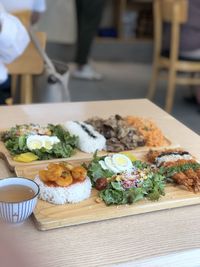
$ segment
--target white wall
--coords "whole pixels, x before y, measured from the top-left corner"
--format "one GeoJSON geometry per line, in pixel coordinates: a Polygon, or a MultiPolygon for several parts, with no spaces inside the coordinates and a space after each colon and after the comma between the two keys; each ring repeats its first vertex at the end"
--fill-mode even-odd
{"type": "Polygon", "coordinates": [[[49,41],[61,43],[75,43],[76,39],[76,22],[75,1],[73,0],[46,0],[47,2],[47,11],[42,17],[40,21],[38,26],[39,30],[41,30],[47,32],[49,41]]]}

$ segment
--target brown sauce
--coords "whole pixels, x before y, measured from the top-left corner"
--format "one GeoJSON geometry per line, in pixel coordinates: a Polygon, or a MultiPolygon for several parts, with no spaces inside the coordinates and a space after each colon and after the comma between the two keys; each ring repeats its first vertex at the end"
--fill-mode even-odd
{"type": "MultiPolygon", "coordinates": [[[[57,184],[56,183],[56,182],[46,181],[48,182],[43,182],[46,186],[51,187],[62,187],[60,186],[57,184]]],[[[68,187],[72,185],[77,183],[81,183],[85,181],[85,178],[83,181],[75,180],[73,178],[73,181],[70,185],[66,186],[62,186],[63,188],[68,187]]]]}
{"type": "Polygon", "coordinates": [[[6,186],[0,187],[0,202],[20,202],[28,200],[34,197],[35,193],[30,187],[21,185],[8,185],[6,186]]]}

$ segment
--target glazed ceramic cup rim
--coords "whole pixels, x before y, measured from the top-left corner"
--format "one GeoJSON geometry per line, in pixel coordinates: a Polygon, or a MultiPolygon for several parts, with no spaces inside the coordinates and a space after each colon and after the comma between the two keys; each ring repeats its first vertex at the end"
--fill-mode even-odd
{"type": "MultiPolygon", "coordinates": [[[[23,180],[27,180],[34,184],[35,184],[35,185],[37,189],[36,191],[37,191],[36,193],[34,189],[34,192],[35,193],[34,196],[28,199],[21,201],[12,202],[4,201],[0,201],[0,203],[15,204],[27,202],[34,199],[35,198],[39,195],[40,190],[39,186],[35,181],[28,178],[22,177],[6,177],[8,178],[4,178],[0,179],[0,188],[2,187],[1,184],[2,180],[3,181],[15,179],[23,180]]],[[[23,185],[20,183],[18,183],[18,185],[23,185]]],[[[32,187],[28,186],[26,187],[31,187],[29,188],[33,189],[32,187]]],[[[12,185],[12,183],[9,184],[12,185]]]]}

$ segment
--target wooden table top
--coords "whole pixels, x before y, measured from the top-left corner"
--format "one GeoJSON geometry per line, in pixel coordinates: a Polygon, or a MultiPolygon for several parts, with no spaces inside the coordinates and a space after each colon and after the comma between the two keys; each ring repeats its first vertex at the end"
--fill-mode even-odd
{"type": "MultiPolygon", "coordinates": [[[[18,236],[26,247],[29,247],[33,258],[41,261],[43,267],[80,266],[106,266],[117,263],[126,262],[182,250],[196,248],[200,247],[200,226],[199,222],[200,218],[199,205],[195,205],[186,207],[155,212],[105,221],[58,229],[45,232],[41,232],[36,229],[31,219],[15,229],[18,236]]],[[[144,116],[153,119],[163,131],[168,138],[174,142],[179,144],[200,159],[200,137],[181,123],[149,101],[145,99],[140,99],[136,100],[127,100],[69,103],[24,105],[5,107],[0,107],[0,114],[1,130],[21,123],[38,123],[42,124],[51,123],[57,123],[72,119],[77,119],[81,120],[96,115],[96,116],[107,117],[115,114],[144,116]]],[[[0,177],[12,176],[4,161],[0,159],[0,177]]]]}

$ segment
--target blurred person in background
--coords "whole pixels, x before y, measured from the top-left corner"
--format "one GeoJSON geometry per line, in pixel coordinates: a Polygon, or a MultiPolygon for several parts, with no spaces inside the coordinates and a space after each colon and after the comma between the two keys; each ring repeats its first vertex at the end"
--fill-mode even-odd
{"type": "MultiPolygon", "coordinates": [[[[5,10],[9,13],[13,13],[23,11],[32,11],[31,19],[31,23],[32,25],[38,22],[39,19],[42,13],[45,12],[46,8],[46,0],[15,0],[17,1],[11,0],[0,0],[0,4],[3,5],[5,10]]],[[[10,94],[11,80],[9,76],[4,83],[0,85],[0,104],[5,104],[5,100],[10,97],[10,94]]]]}
{"type": "MultiPolygon", "coordinates": [[[[188,18],[187,22],[182,25],[181,28],[180,37],[180,41],[179,56],[182,58],[190,60],[200,61],[200,0],[189,0],[188,3],[188,18]]],[[[171,31],[170,26],[166,24],[164,28],[163,50],[165,51],[169,51],[170,49],[170,37],[171,31]]],[[[199,106],[200,104],[200,86],[195,88],[194,93],[190,96],[184,98],[188,102],[196,102],[199,106]]]]}
{"type": "Polygon", "coordinates": [[[29,42],[29,37],[27,32],[25,28],[17,18],[7,13],[3,7],[0,2],[0,83],[1,83],[5,82],[8,76],[7,74],[7,70],[4,64],[6,64],[10,63],[23,53],[29,42]]]}
{"type": "Polygon", "coordinates": [[[77,65],[76,69],[73,73],[73,77],[82,79],[91,80],[101,80],[102,76],[100,73],[96,72],[94,68],[89,64],[89,58],[92,44],[97,32],[100,23],[106,0],[76,0],[77,18],[78,30],[77,45],[76,56],[75,60],[77,65]]]}

